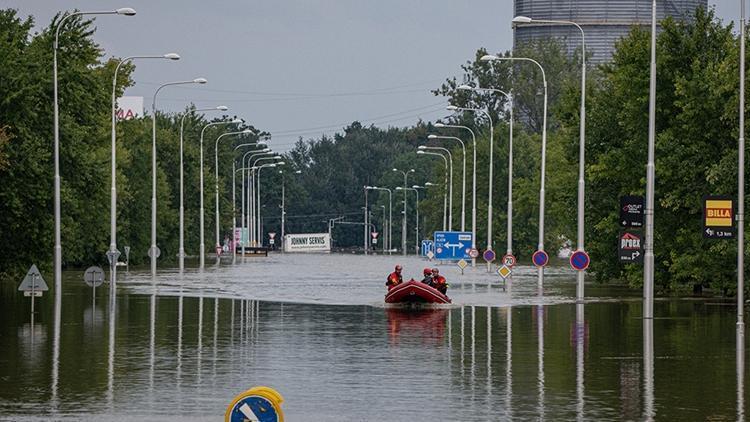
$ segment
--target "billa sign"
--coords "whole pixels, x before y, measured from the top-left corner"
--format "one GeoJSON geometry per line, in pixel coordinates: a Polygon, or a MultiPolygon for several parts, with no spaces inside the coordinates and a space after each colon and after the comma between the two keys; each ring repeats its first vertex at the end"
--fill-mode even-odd
{"type": "Polygon", "coordinates": [[[644,196],[623,196],[620,200],[620,227],[639,228],[643,227],[644,196]]]}
{"type": "Polygon", "coordinates": [[[734,219],[735,214],[734,209],[734,199],[728,196],[704,196],[703,219],[703,238],[726,239],[734,238],[735,234],[734,219]]]}
{"type": "Polygon", "coordinates": [[[618,248],[619,261],[622,263],[630,263],[643,264],[643,237],[641,233],[634,231],[624,231],[620,233],[618,248]]]}

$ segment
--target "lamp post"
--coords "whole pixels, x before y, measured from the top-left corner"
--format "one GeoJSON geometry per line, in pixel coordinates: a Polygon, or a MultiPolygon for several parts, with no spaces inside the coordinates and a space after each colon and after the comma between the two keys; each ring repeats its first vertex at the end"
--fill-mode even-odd
{"type": "MultiPolygon", "coordinates": [[[[449,125],[441,123],[435,123],[433,127],[440,128],[448,128],[463,129],[469,131],[472,137],[473,148],[472,192],[472,249],[476,249],[476,239],[477,235],[476,228],[476,213],[477,209],[476,204],[476,192],[477,184],[476,173],[477,159],[476,138],[473,130],[466,126],[458,125],[449,125]]],[[[472,267],[476,267],[476,258],[472,258],[472,267]]]]}
{"type": "MultiPolygon", "coordinates": [[[[236,228],[236,196],[235,192],[236,188],[236,172],[242,171],[241,194],[242,211],[241,222],[244,220],[244,204],[245,200],[244,177],[245,168],[236,169],[236,160],[232,159],[232,164],[232,219],[233,223],[232,232],[232,262],[236,263],[236,244],[235,240],[236,228]]],[[[258,143],[243,143],[234,147],[234,152],[241,148],[249,146],[256,146],[258,143]]],[[[243,258],[244,256],[244,245],[243,247],[243,258]]],[[[240,235],[240,241],[242,240],[240,235]]]]}
{"type": "Polygon", "coordinates": [[[452,193],[453,179],[453,168],[452,155],[448,149],[440,147],[429,147],[424,145],[418,147],[418,153],[422,151],[427,154],[434,154],[443,155],[439,153],[431,153],[428,151],[439,151],[444,152],[448,155],[447,160],[449,170],[448,193],[448,231],[452,231],[452,201],[453,197],[452,193]]]}
{"type": "Polygon", "coordinates": [[[260,241],[261,248],[263,244],[263,237],[261,233],[262,228],[261,211],[261,193],[260,189],[261,185],[260,183],[261,171],[264,168],[274,168],[278,166],[286,164],[282,161],[281,162],[265,164],[257,167],[258,173],[258,193],[257,191],[258,199],[258,215],[257,219],[258,223],[258,237],[260,241]]]}
{"type": "MultiPolygon", "coordinates": [[[[218,136],[215,142],[215,227],[216,245],[217,259],[219,259],[221,246],[219,237],[220,227],[219,204],[218,179],[218,144],[221,139],[228,136],[241,135],[255,135],[255,132],[249,129],[245,129],[242,131],[228,132],[218,136]]],[[[259,144],[263,144],[260,141],[259,144]]]]}
{"type": "MultiPolygon", "coordinates": [[[[281,230],[280,237],[281,247],[281,251],[284,252],[285,224],[285,213],[286,215],[285,206],[285,179],[283,175],[284,174],[283,170],[279,170],[279,173],[282,174],[282,178],[281,205],[280,204],[281,212],[281,230]]],[[[300,170],[296,170],[293,174],[300,174],[303,172],[300,170]]]]}
{"type": "Polygon", "coordinates": [[[213,126],[229,124],[240,124],[244,122],[238,118],[231,121],[225,121],[210,123],[204,126],[201,131],[200,142],[200,220],[200,238],[199,253],[200,263],[199,265],[202,270],[205,266],[205,242],[204,240],[205,236],[204,221],[205,217],[204,202],[204,162],[203,155],[204,157],[203,140],[206,129],[213,126]]]}
{"type": "MultiPolygon", "coordinates": [[[[429,152],[422,150],[418,150],[416,154],[423,155],[428,155],[437,156],[441,157],[444,161],[445,168],[444,177],[444,196],[443,219],[443,231],[447,231],[448,210],[448,204],[447,200],[448,190],[448,164],[447,159],[444,155],[436,153],[429,152]]],[[[434,184],[429,183],[425,183],[425,186],[433,186],[434,184]]]]}
{"type": "Polygon", "coordinates": [[[511,255],[512,253],[512,229],[513,207],[513,127],[514,122],[513,113],[513,98],[511,93],[507,93],[499,89],[475,87],[472,87],[468,85],[462,85],[456,88],[460,90],[485,91],[503,94],[509,103],[510,112],[509,127],[509,144],[508,167],[508,183],[507,220],[507,233],[506,254],[511,255]]]}
{"type": "MultiPolygon", "coordinates": [[[[386,208],[384,205],[380,205],[383,210],[383,228],[384,236],[387,236],[387,231],[386,227],[388,223],[387,221],[386,214],[386,208]]],[[[385,254],[386,248],[386,243],[384,240],[383,245],[383,251],[385,254]]]]}
{"type": "MultiPolygon", "coordinates": [[[[426,189],[429,187],[439,186],[437,184],[429,182],[425,182],[424,185],[424,189],[426,189]]],[[[444,200],[443,219],[444,222],[446,218],[446,211],[447,211],[445,207],[445,197],[444,200]]],[[[426,218],[423,218],[423,227],[427,228],[427,225],[426,218]]]]}
{"type": "Polygon", "coordinates": [[[54,174],[53,182],[54,188],[54,267],[55,293],[55,304],[56,310],[61,309],[61,296],[58,295],[61,290],[62,259],[61,255],[62,251],[61,244],[61,220],[60,201],[61,203],[59,157],[60,153],[58,87],[58,73],[57,52],[59,44],[59,34],[62,27],[66,20],[75,16],[90,15],[99,15],[114,14],[126,16],[132,16],[136,14],[135,10],[131,8],[119,8],[119,9],[107,11],[84,11],[74,12],[67,15],[60,19],[55,29],[55,36],[53,46],[53,104],[54,174]]]}
{"type": "Polygon", "coordinates": [[[416,197],[415,214],[416,214],[415,223],[416,252],[417,256],[419,253],[419,212],[418,208],[419,204],[419,195],[418,188],[422,188],[424,187],[415,185],[410,188],[405,188],[397,187],[396,190],[412,191],[415,192],[416,197]]]}
{"type": "Polygon", "coordinates": [[[191,84],[204,84],[208,81],[204,78],[197,78],[192,80],[180,81],[165,83],[158,87],[154,94],[152,101],[152,195],[151,200],[152,204],[151,215],[151,246],[149,251],[149,255],[151,259],[151,273],[154,277],[156,273],[156,260],[159,256],[160,252],[156,244],[156,222],[157,210],[156,187],[157,176],[156,157],[156,101],[159,91],[168,86],[191,84]]]}
{"type": "Polygon", "coordinates": [[[465,212],[466,190],[466,150],[464,142],[460,138],[451,136],[443,136],[431,134],[432,135],[428,135],[428,139],[434,140],[435,139],[441,139],[454,140],[459,142],[462,148],[463,155],[462,172],[462,195],[461,218],[461,232],[465,231],[465,212]]]}
{"type": "Polygon", "coordinates": [[[113,77],[112,86],[111,131],[111,190],[110,235],[111,240],[109,250],[107,254],[110,266],[110,289],[116,287],[116,266],[120,253],[116,245],[117,213],[116,157],[116,90],[117,76],[121,65],[136,59],[162,59],[177,60],[181,57],[175,53],[168,53],[163,55],[148,55],[132,56],[121,59],[116,66],[113,77]]]}
{"type": "Polygon", "coordinates": [[[364,210],[364,239],[363,250],[365,255],[367,255],[368,249],[369,236],[368,219],[368,191],[367,186],[363,186],[364,196],[364,203],[365,201],[364,210]]]}
{"type": "MultiPolygon", "coordinates": [[[[585,35],[584,31],[580,25],[572,21],[535,19],[523,16],[518,16],[513,19],[513,23],[520,24],[538,23],[542,24],[563,25],[575,26],[580,31],[582,51],[581,58],[581,89],[579,133],[579,172],[578,177],[577,216],[577,251],[584,251],[584,230],[585,226],[584,215],[585,187],[585,125],[586,112],[585,108],[586,90],[586,58],[585,35]]],[[[577,271],[577,300],[582,302],[584,295],[584,279],[585,271],[577,271]]]]}
{"type": "MultiPolygon", "coordinates": [[[[179,216],[179,247],[178,251],[179,267],[181,271],[184,270],[184,260],[185,256],[184,245],[184,158],[183,150],[184,144],[184,121],[188,113],[184,113],[180,120],[180,193],[179,216]]],[[[225,111],[229,108],[223,105],[212,108],[205,108],[193,110],[191,112],[212,111],[225,111]]]]}
{"type": "MultiPolygon", "coordinates": [[[[487,111],[482,109],[459,107],[452,105],[446,107],[447,110],[452,111],[469,111],[475,113],[483,113],[487,118],[489,123],[490,135],[489,156],[488,197],[487,235],[486,250],[492,250],[492,227],[493,203],[492,199],[493,193],[493,172],[494,166],[493,162],[494,150],[494,125],[491,116],[487,111]]],[[[489,273],[492,264],[491,263],[487,262],[487,269],[489,273]]]]}
{"type": "MultiPolygon", "coordinates": [[[[388,188],[379,187],[375,186],[366,186],[365,189],[370,189],[374,190],[387,191],[389,195],[388,219],[387,228],[387,237],[388,235],[387,245],[389,254],[391,253],[392,247],[392,190],[388,188]]],[[[384,230],[385,232],[385,225],[384,230]]]]}
{"type": "MultiPolygon", "coordinates": [[[[251,167],[250,162],[256,157],[271,154],[276,154],[269,148],[265,148],[259,151],[249,151],[244,154],[241,161],[244,169],[243,174],[243,187],[245,184],[244,180],[245,176],[245,172],[247,172],[247,218],[245,226],[245,213],[243,210],[243,229],[247,229],[247,244],[250,245],[253,239],[252,235],[254,223],[251,227],[251,218],[254,214],[254,198],[251,192],[254,192],[254,184],[251,184],[251,167]],[[247,158],[248,154],[251,157],[247,158]]],[[[242,251],[244,257],[244,244],[243,242],[242,251]]],[[[245,205],[243,200],[243,206],[245,205]]]]}
{"type": "Polygon", "coordinates": [[[283,157],[277,155],[270,157],[260,157],[253,160],[250,166],[251,191],[249,195],[251,196],[251,215],[250,213],[252,242],[253,246],[260,242],[262,247],[262,238],[260,230],[259,212],[260,208],[259,179],[256,179],[255,170],[258,170],[258,163],[262,161],[273,160],[278,160],[283,157]]]}
{"type": "MultiPolygon", "coordinates": [[[[535,60],[529,58],[519,57],[499,57],[491,55],[486,55],[480,58],[481,61],[506,60],[511,61],[524,61],[533,63],[540,69],[543,79],[544,94],[543,113],[542,145],[541,162],[540,198],[539,219],[539,227],[538,248],[539,252],[544,250],[544,221],[545,199],[545,183],[546,161],[546,145],[547,123],[547,113],[548,93],[546,75],[542,66],[535,60]]],[[[544,266],[538,267],[538,282],[541,287],[544,279],[544,266]]]]}
{"type": "MultiPolygon", "coordinates": [[[[745,0],[741,0],[740,27],[740,51],[739,116],[738,163],[738,206],[737,219],[738,223],[737,288],[737,325],[744,335],[744,209],[745,191],[744,187],[745,171],[745,75],[745,0]]],[[[654,171],[653,158],[654,148],[653,141],[655,137],[655,117],[653,116],[655,107],[655,80],[656,76],[655,53],[655,28],[656,0],[653,4],[652,40],[651,65],[651,80],[652,92],[650,102],[651,109],[649,123],[649,180],[651,189],[649,203],[651,207],[651,214],[646,213],[650,221],[650,244],[647,231],[646,247],[651,247],[650,285],[651,291],[651,312],[653,307],[653,223],[654,171]]],[[[647,230],[649,229],[649,220],[647,220],[647,230]]],[[[647,249],[646,258],[650,257],[647,249]]]]}
{"type": "Polygon", "coordinates": [[[406,246],[407,229],[406,206],[406,197],[407,179],[408,173],[413,173],[415,172],[414,168],[407,171],[398,170],[397,168],[393,168],[393,171],[402,173],[404,177],[404,184],[403,188],[404,192],[403,213],[402,232],[402,252],[405,257],[407,255],[406,246]]]}

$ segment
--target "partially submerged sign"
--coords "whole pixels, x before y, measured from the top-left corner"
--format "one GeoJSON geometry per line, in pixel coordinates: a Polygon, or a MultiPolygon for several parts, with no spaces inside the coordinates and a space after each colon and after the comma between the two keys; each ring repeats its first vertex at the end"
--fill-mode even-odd
{"type": "Polygon", "coordinates": [[[330,235],[327,233],[314,233],[312,234],[290,234],[284,236],[284,250],[287,252],[330,252],[331,248],[330,235]]]}
{"type": "Polygon", "coordinates": [[[102,268],[97,266],[91,266],[85,271],[84,276],[84,282],[90,287],[99,287],[103,283],[105,274],[102,268]]]}
{"type": "Polygon", "coordinates": [[[18,291],[30,292],[33,291],[37,292],[48,291],[49,289],[40,272],[35,264],[33,264],[22,281],[18,288],[18,291]]]}
{"type": "Polygon", "coordinates": [[[619,238],[618,249],[619,261],[622,263],[630,263],[643,264],[643,237],[641,233],[637,231],[630,231],[626,230],[621,232],[619,238]]]}
{"type": "Polygon", "coordinates": [[[728,196],[714,196],[704,196],[703,219],[703,237],[708,238],[729,239],[734,238],[735,234],[734,219],[734,199],[728,196]]]}

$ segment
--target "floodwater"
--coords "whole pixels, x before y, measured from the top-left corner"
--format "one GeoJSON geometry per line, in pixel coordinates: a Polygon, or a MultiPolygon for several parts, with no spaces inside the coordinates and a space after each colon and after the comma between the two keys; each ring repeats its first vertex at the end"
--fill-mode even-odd
{"type": "Polygon", "coordinates": [[[439,266],[448,277],[453,306],[416,312],[383,307],[385,277],[395,263],[404,264],[406,277],[417,277],[428,263],[415,257],[343,255],[284,255],[209,265],[204,271],[189,267],[182,275],[174,269],[163,269],[154,281],[146,269],[120,270],[115,298],[106,284],[94,292],[82,283],[82,272],[66,272],[60,318],[55,318],[53,294],[37,300],[33,323],[28,299],[8,287],[0,291],[0,420],[208,420],[222,420],[225,409],[237,394],[256,385],[272,386],[284,396],[283,410],[288,421],[389,421],[590,420],[741,420],[745,418],[745,338],[736,327],[736,307],[729,301],[710,299],[657,300],[654,320],[643,320],[640,292],[587,285],[587,302],[575,304],[575,274],[562,267],[548,270],[543,289],[538,287],[535,269],[520,266],[507,286],[482,266],[464,272],[449,264],[439,266]]]}

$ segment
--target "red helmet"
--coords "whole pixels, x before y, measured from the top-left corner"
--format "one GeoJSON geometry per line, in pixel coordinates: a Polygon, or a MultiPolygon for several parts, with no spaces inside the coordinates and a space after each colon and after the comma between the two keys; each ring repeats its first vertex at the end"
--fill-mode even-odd
{"type": "Polygon", "coordinates": [[[431,269],[429,268],[424,268],[423,273],[424,276],[428,276],[431,275],[431,269]]]}
{"type": "Polygon", "coordinates": [[[402,266],[400,265],[396,265],[395,267],[395,271],[397,271],[397,272],[402,270],[402,266]]]}

